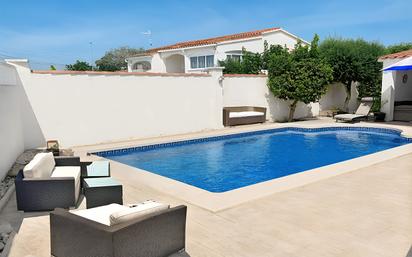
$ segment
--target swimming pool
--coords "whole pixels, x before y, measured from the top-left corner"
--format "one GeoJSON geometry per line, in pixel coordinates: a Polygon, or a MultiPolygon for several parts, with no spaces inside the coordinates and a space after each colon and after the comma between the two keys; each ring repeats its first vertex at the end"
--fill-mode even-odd
{"type": "Polygon", "coordinates": [[[389,129],[357,127],[335,127],[314,129],[300,128],[283,128],[198,139],[124,149],[104,151],[95,153],[100,156],[163,176],[212,192],[223,192],[274,179],[331,164],[347,160],[410,143],[410,139],[401,136],[400,131],[389,129]]]}

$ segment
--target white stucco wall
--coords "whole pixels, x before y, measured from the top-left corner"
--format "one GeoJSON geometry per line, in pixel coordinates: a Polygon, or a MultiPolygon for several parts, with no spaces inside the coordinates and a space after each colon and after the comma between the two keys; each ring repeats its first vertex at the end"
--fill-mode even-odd
{"type": "Polygon", "coordinates": [[[280,45],[284,47],[285,46],[289,49],[294,49],[295,46],[298,40],[294,37],[281,30],[278,31],[276,31],[268,33],[264,33],[262,37],[262,45],[265,40],[267,41],[269,45],[280,45]]]}
{"type": "Polygon", "coordinates": [[[279,45],[288,47],[289,49],[293,49],[298,40],[296,37],[283,30],[278,30],[276,31],[268,32],[259,37],[237,40],[221,42],[213,45],[198,46],[171,50],[163,50],[155,54],[151,58],[143,57],[139,57],[129,58],[128,63],[128,70],[132,71],[131,66],[138,60],[151,60],[151,65],[152,67],[151,72],[175,72],[175,66],[181,66],[181,59],[176,59],[179,63],[175,65],[171,64],[172,59],[168,59],[171,55],[178,54],[184,56],[185,68],[185,72],[200,72],[205,70],[203,69],[192,69],[190,66],[190,57],[197,56],[215,55],[215,65],[217,65],[219,60],[226,60],[227,52],[234,51],[240,51],[244,48],[248,51],[255,53],[262,53],[264,50],[264,43],[266,40],[269,45],[279,45]],[[168,65],[171,68],[167,68],[168,65]]]}
{"type": "Polygon", "coordinates": [[[164,59],[165,66],[166,68],[166,72],[171,73],[185,73],[185,57],[182,55],[178,54],[174,54],[164,59]]]}
{"type": "Polygon", "coordinates": [[[264,49],[264,46],[262,38],[256,38],[252,39],[249,39],[236,42],[225,42],[221,43],[216,46],[216,51],[215,53],[217,60],[226,60],[226,53],[232,51],[240,51],[244,48],[248,51],[255,53],[262,53],[264,49]]]}
{"type": "MultiPolygon", "coordinates": [[[[222,76],[222,68],[212,68],[209,74],[147,74],[141,75],[120,73],[76,72],[32,72],[24,65],[12,63],[17,71],[16,86],[2,86],[2,116],[7,118],[2,124],[8,124],[9,128],[3,126],[1,135],[12,144],[24,138],[16,147],[16,152],[35,146],[43,146],[46,139],[58,139],[63,147],[92,144],[138,138],[185,133],[220,128],[222,127],[222,107],[227,106],[242,106],[247,105],[268,107],[267,118],[272,121],[286,121],[289,110],[288,103],[273,97],[266,85],[267,76],[222,76]],[[16,96],[10,97],[13,92],[16,96]],[[13,105],[16,109],[8,107],[13,105]]],[[[317,116],[320,108],[319,103],[305,104],[299,103],[294,118],[317,116]]],[[[4,146],[3,151],[8,150],[4,146]]]]}
{"type": "MultiPolygon", "coordinates": [[[[199,56],[215,55],[215,47],[213,46],[207,46],[203,47],[197,47],[181,50],[177,50],[185,56],[185,71],[188,72],[194,72],[196,73],[205,71],[205,69],[192,69],[190,66],[190,57],[199,56]]],[[[216,55],[215,58],[215,64],[217,63],[216,59],[216,55]]]]}
{"type": "Polygon", "coordinates": [[[221,95],[221,88],[218,83],[218,79],[212,76],[199,76],[143,75],[118,75],[42,74],[32,73],[26,68],[18,66],[19,75],[45,138],[50,139],[58,139],[62,146],[84,145],[126,139],[176,134],[222,127],[221,114],[221,100],[216,96],[221,95]]]}
{"type": "MultiPolygon", "coordinates": [[[[382,78],[381,101],[381,111],[386,113],[385,120],[387,121],[391,121],[393,120],[393,116],[395,97],[395,87],[397,79],[397,71],[383,71],[382,74],[382,78]]],[[[403,59],[385,59],[381,62],[383,62],[383,68],[385,68],[393,64],[402,60],[403,59]]]]}
{"type": "Polygon", "coordinates": [[[15,71],[14,67],[0,62],[0,157],[0,180],[5,176],[19,155],[26,149],[38,147],[44,145],[44,138],[37,123],[30,105],[15,71]]]}
{"type": "Polygon", "coordinates": [[[396,71],[395,74],[394,78],[395,92],[395,97],[394,101],[412,101],[412,71],[396,71]],[[405,83],[403,82],[403,78],[405,74],[408,76],[407,82],[405,83]]]}
{"type": "MultiPolygon", "coordinates": [[[[223,104],[225,107],[232,106],[242,106],[247,105],[265,107],[267,108],[267,119],[270,121],[286,121],[288,117],[289,111],[288,101],[286,101],[275,98],[266,85],[267,77],[265,76],[239,76],[235,77],[225,76],[223,83],[223,104]]],[[[312,103],[307,105],[303,103],[299,103],[295,112],[294,118],[310,117],[319,115],[319,103],[312,103]]]]}
{"type": "MultiPolygon", "coordinates": [[[[329,84],[326,94],[322,96],[319,102],[320,108],[321,111],[333,109],[337,108],[343,110],[345,109],[345,101],[347,93],[344,85],[339,83],[335,83],[330,85],[329,84]]],[[[348,110],[350,113],[355,112],[359,105],[358,94],[355,83],[351,86],[351,97],[348,103],[348,110]]]]}

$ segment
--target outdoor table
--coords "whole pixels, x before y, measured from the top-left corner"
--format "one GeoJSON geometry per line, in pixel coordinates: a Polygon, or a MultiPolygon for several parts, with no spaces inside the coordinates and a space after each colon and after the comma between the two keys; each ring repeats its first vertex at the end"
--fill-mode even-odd
{"type": "Polygon", "coordinates": [[[101,178],[84,178],[83,181],[84,189],[84,193],[86,200],[86,208],[91,208],[110,204],[115,203],[119,204],[123,204],[122,191],[122,186],[119,182],[114,179],[110,177],[103,177],[101,178]]]}

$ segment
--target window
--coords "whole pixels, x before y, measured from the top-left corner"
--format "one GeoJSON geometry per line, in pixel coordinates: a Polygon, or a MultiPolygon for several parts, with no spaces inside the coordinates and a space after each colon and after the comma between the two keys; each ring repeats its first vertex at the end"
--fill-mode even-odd
{"type": "Polygon", "coordinates": [[[240,62],[242,58],[242,55],[236,54],[229,54],[228,56],[227,54],[227,59],[229,60],[238,61],[240,62]]]}
{"type": "Polygon", "coordinates": [[[210,56],[206,56],[206,66],[209,67],[213,67],[214,65],[214,55],[208,55],[210,56]]]}
{"type": "Polygon", "coordinates": [[[205,68],[205,56],[199,56],[198,59],[198,68],[205,68]]]}
{"type": "Polygon", "coordinates": [[[241,50],[231,50],[233,51],[228,51],[226,52],[226,56],[227,60],[239,61],[239,63],[242,59],[243,51],[241,50]]]}
{"type": "Polygon", "coordinates": [[[212,67],[214,66],[214,55],[210,55],[206,56],[202,56],[190,57],[190,62],[192,70],[193,69],[201,68],[212,67]]]}
{"type": "Polygon", "coordinates": [[[198,61],[197,57],[191,57],[190,60],[191,64],[191,68],[196,69],[194,68],[198,68],[198,61]]]}
{"type": "Polygon", "coordinates": [[[146,71],[151,69],[151,63],[146,61],[140,61],[142,62],[138,62],[134,64],[133,63],[132,70],[141,72],[142,71],[146,71]]]}

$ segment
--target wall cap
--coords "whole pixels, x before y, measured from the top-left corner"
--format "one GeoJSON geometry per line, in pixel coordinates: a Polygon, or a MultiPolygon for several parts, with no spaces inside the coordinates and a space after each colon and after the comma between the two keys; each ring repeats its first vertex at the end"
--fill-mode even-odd
{"type": "Polygon", "coordinates": [[[61,75],[99,75],[132,76],[150,76],[173,77],[210,77],[210,75],[205,73],[165,73],[143,72],[135,72],[119,71],[115,72],[101,71],[79,71],[57,70],[32,70],[31,72],[34,74],[38,74],[61,75]]]}

